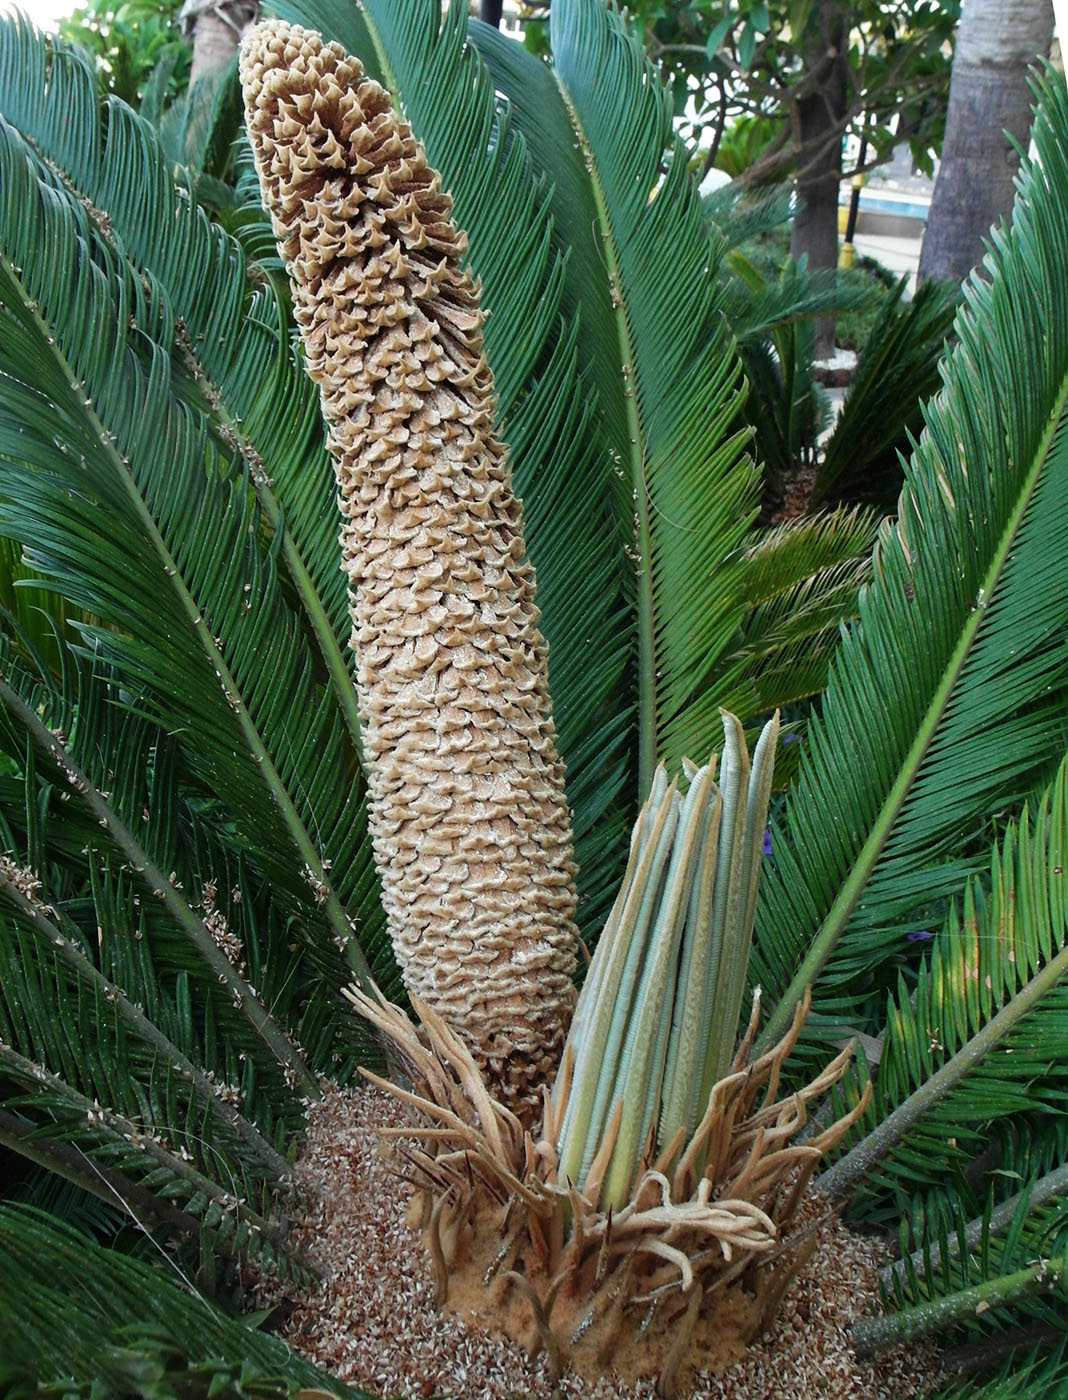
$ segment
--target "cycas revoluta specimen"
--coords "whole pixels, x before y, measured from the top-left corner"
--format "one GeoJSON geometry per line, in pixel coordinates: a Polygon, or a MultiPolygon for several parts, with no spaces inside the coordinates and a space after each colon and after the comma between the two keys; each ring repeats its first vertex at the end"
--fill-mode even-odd
{"type": "Polygon", "coordinates": [[[319,385],[338,482],[374,845],[393,942],[410,990],[466,1036],[491,1083],[525,1116],[538,1105],[541,1086],[554,1074],[574,999],[575,935],[570,823],[550,709],[546,647],[537,625],[533,571],[524,556],[520,507],[511,489],[504,447],[492,433],[493,384],[483,353],[477,289],[460,263],[465,244],[449,219],[451,203],[408,128],[393,115],[388,95],[340,47],[297,27],[267,22],[245,42],[241,67],[249,129],[264,198],[290,275],[310,373],[319,385]]]}
{"type": "Polygon", "coordinates": [[[734,1055],[778,723],[768,724],[751,771],[740,723],[727,715],[719,788],[709,766],[694,771],[685,802],[661,773],[637,825],[631,864],[589,975],[591,996],[563,1053],[574,997],[573,867],[562,768],[555,750],[542,637],[503,448],[492,434],[493,384],[483,355],[477,289],[459,263],[465,245],[450,223],[450,201],[384,92],[338,47],[305,30],[268,22],[245,40],[242,63],[247,118],[264,196],[290,273],[311,376],[319,383],[338,480],[375,850],[390,927],[421,1027],[387,1002],[355,989],[350,998],[395,1046],[415,1089],[386,1086],[417,1110],[406,1159],[422,1188],[423,1220],[442,1298],[465,1260],[488,1286],[521,1292],[557,1375],[564,1347],[589,1337],[597,1369],[617,1337],[625,1308],[643,1308],[670,1345],[654,1360],[662,1394],[671,1390],[698,1324],[716,1326],[708,1298],[736,1282],[753,1298],[747,1337],[767,1321],[807,1253],[791,1222],[812,1169],[853,1120],[850,1116],[801,1144],[807,1102],[826,1093],[845,1069],[846,1051],[805,1091],[778,1102],[781,1068],[797,1037],[805,1007],[777,1047],[750,1061],[756,1011],[742,1048],[734,1055]]]}

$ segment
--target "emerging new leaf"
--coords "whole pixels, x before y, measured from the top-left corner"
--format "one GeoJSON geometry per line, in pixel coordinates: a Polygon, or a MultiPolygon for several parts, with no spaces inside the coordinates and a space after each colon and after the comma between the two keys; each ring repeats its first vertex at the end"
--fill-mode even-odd
{"type": "MultiPolygon", "coordinates": [[[[744,991],[779,725],[778,713],[763,729],[750,766],[741,723],[723,711],[724,743],[717,786],[713,762],[691,772],[685,799],[660,765],[635,828],[627,871],[592,960],[565,1047],[565,1070],[553,1089],[553,1106],[561,1125],[557,1141],[561,1174],[604,1209],[624,1206],[650,1156],[662,1154],[674,1166],[706,1113],[714,1087],[731,1069],[744,991]]],[[[696,1169],[703,1167],[706,1137],[699,1134],[696,1169]]]]}

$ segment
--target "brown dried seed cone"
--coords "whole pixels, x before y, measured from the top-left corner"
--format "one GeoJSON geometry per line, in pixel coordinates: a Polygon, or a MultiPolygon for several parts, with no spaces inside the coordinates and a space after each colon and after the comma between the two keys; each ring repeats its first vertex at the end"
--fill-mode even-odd
{"type": "Polygon", "coordinates": [[[450,222],[451,203],[408,128],[392,111],[388,96],[340,47],[300,28],[272,22],[258,25],[244,42],[241,67],[247,122],[264,196],[291,280],[309,371],[319,385],[339,484],[344,565],[348,575],[375,851],[394,946],[410,989],[464,1033],[505,1100],[531,1114],[556,1067],[573,1000],[575,901],[570,826],[547,689],[547,657],[503,446],[492,433],[493,384],[483,353],[477,288],[460,264],[465,242],[450,222]]]}

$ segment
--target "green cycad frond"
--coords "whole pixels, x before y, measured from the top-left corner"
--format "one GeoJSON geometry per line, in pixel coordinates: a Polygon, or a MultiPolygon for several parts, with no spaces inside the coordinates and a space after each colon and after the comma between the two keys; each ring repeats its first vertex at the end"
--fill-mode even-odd
{"type": "MultiPolygon", "coordinates": [[[[990,1191],[982,1214],[970,1219],[959,1207],[926,1224],[915,1248],[903,1237],[902,1257],[880,1272],[880,1287],[897,1309],[1019,1270],[1041,1257],[1055,1257],[1063,1253],[1068,1222],[1068,1201],[1064,1195],[1068,1170],[1062,1166],[1043,1177],[1022,1178],[1023,1188],[995,1206],[990,1191]]],[[[1014,1174],[1009,1166],[998,1170],[1011,1180],[1014,1174]]]]}
{"type": "Polygon", "coordinates": [[[704,216],[718,228],[732,250],[749,241],[785,228],[791,217],[796,199],[789,182],[748,190],[740,180],[733,180],[703,196],[702,205],[704,216]]]}
{"type": "Polygon", "coordinates": [[[41,1217],[36,1211],[0,1205],[0,1326],[4,1339],[4,1389],[8,1396],[38,1395],[45,1386],[69,1396],[116,1394],[250,1395],[277,1398],[329,1394],[345,1400],[371,1400],[366,1395],[323,1373],[270,1334],[255,1330],[211,1305],[179,1275],[176,1279],[147,1262],[127,1258],[93,1244],[84,1234],[41,1217]]]}
{"type": "MultiPolygon", "coordinates": [[[[0,682],[0,745],[24,783],[24,806],[7,813],[5,842],[8,858],[28,871],[22,884],[14,873],[3,888],[13,917],[37,931],[81,980],[89,933],[64,915],[65,904],[90,897],[97,969],[111,987],[93,979],[94,993],[111,1000],[115,985],[124,987],[124,999],[142,1006],[146,1021],[180,1046],[180,1054],[232,1084],[241,1083],[238,1053],[273,1064],[274,1084],[261,1066],[259,1078],[276,1115],[286,1098],[284,1071],[306,1092],[314,1090],[314,1079],[297,1047],[248,979],[251,970],[264,994],[276,998],[283,979],[296,969],[268,973],[263,945],[231,929],[232,945],[220,933],[244,902],[232,893],[241,880],[218,891],[219,877],[227,873],[206,841],[197,842],[196,856],[210,855],[208,862],[196,862],[182,827],[176,776],[177,748],[165,735],[126,708],[129,699],[105,672],[90,676],[60,642],[65,684],[26,671],[4,645],[0,682]],[[206,1054],[199,1029],[186,1022],[189,1010],[160,997],[158,959],[178,978],[179,1002],[191,999],[225,1044],[221,1058],[206,1054]]],[[[284,998],[278,998],[280,1011],[291,1010],[284,998]]]]}
{"type": "Polygon", "coordinates": [[[581,361],[597,399],[596,427],[617,472],[614,487],[618,539],[634,560],[624,582],[636,644],[640,787],[645,792],[658,755],[675,771],[684,753],[707,752],[716,740],[719,705],[739,705],[738,675],[726,658],[741,617],[739,557],[755,504],[756,481],[741,438],[730,433],[741,379],[738,362],[724,322],[716,277],[723,246],[703,223],[696,194],[673,136],[670,104],[616,15],[580,0],[553,9],[554,71],[477,25],[471,31],[501,90],[507,93],[537,165],[551,175],[556,236],[568,254],[565,296],[578,309],[581,361]]]}
{"type": "Polygon", "coordinates": [[[4,20],[3,60],[0,64],[0,111],[106,220],[132,266],[159,281],[177,319],[177,351],[217,410],[222,430],[253,466],[252,479],[265,520],[278,534],[278,545],[354,738],[359,730],[345,645],[348,627],[344,582],[335,559],[338,523],[333,475],[325,449],[316,395],[295,356],[285,353],[289,331],[286,296],[268,275],[247,266],[238,246],[217,226],[211,225],[183,188],[151,127],[121,102],[109,100],[102,140],[92,65],[77,48],[54,40],[51,48],[37,31],[15,17],[4,20]]]}
{"type": "Polygon", "coordinates": [[[283,1264],[286,1256],[275,1197],[289,1186],[288,1147],[302,1120],[302,1096],[317,1091],[311,1072],[277,1015],[304,1029],[301,1002],[316,982],[269,926],[254,933],[240,916],[257,908],[254,887],[218,857],[218,841],[190,835],[196,820],[183,809],[176,769],[179,748],[123,704],[120,689],[65,657],[66,694],[27,673],[7,654],[0,683],[0,748],[22,777],[24,824],[16,807],[6,807],[0,880],[0,1133],[4,1146],[189,1244],[209,1244],[221,1255],[252,1252],[283,1264]]]}
{"type": "Polygon", "coordinates": [[[938,1233],[928,1231],[919,1250],[882,1275],[887,1315],[859,1321],[854,1330],[855,1345],[862,1356],[890,1341],[907,1341],[939,1330],[981,1347],[984,1339],[990,1350],[985,1369],[990,1369],[1001,1353],[1025,1348],[1028,1337],[1044,1336],[1047,1347],[1063,1337],[1068,1207],[1061,1182],[1060,1189],[1040,1202],[1031,1196],[1030,1182],[1005,1211],[995,1212],[988,1206],[980,1220],[966,1224],[962,1219],[946,1223],[938,1233]]]}
{"type": "Polygon", "coordinates": [[[940,1184],[948,1162],[976,1154],[987,1145],[986,1124],[1014,1114],[1062,1109],[1068,1068],[1068,916],[1063,873],[1068,863],[1068,762],[1030,819],[1026,811],[993,850],[988,893],[977,879],[966,884],[960,914],[955,907],[911,987],[902,980],[888,1010],[883,1048],[872,1101],[878,1126],[869,1126],[865,1138],[824,1175],[822,1188],[836,1195],[861,1181],[867,1208],[887,1192],[911,1195],[940,1184]]]}
{"type": "MultiPolygon", "coordinates": [[[[139,279],[95,222],[5,123],[2,156],[5,163],[4,372],[3,444],[4,533],[21,541],[32,566],[54,588],[110,625],[86,629],[102,655],[118,665],[156,718],[185,740],[188,760],[206,786],[225,801],[250,850],[303,923],[344,948],[359,976],[368,967],[345,910],[370,859],[360,825],[361,789],[354,751],[346,741],[342,688],[309,669],[303,615],[289,604],[274,560],[285,536],[265,534],[250,488],[251,469],[221,440],[224,433],[174,349],[174,312],[165,292],[146,272],[139,279]]],[[[388,975],[390,962],[370,939],[368,951],[388,975]]]]}
{"type": "Polygon", "coordinates": [[[591,170],[590,191],[598,218],[585,237],[594,239],[616,338],[595,380],[602,400],[612,384],[627,430],[620,451],[622,525],[635,533],[639,710],[639,788],[646,791],[656,756],[676,770],[684,754],[710,752],[718,730],[718,710],[728,701],[731,682],[721,663],[740,620],[740,561],[736,558],[755,508],[756,478],[744,455],[744,439],[728,435],[740,386],[739,366],[723,322],[713,272],[722,251],[707,233],[681,148],[673,136],[671,102],[655,80],[644,54],[616,16],[584,0],[573,0],[552,10],[552,44],[562,106],[591,170]]]}
{"type": "Polygon", "coordinates": [[[980,829],[1001,807],[1032,792],[1065,744],[1063,688],[1068,677],[1068,557],[1058,543],[1068,499],[1068,231],[1061,214],[1068,191],[1068,98],[1061,83],[1049,78],[1035,129],[1036,165],[1023,178],[1012,229],[997,235],[988,261],[993,283],[972,282],[956,326],[959,343],[942,370],[946,387],[926,412],[927,426],[908,470],[897,527],[886,529],[875,552],[875,580],[861,597],[859,621],[842,641],[775,848],[777,858],[762,887],[755,977],[780,1003],[766,1034],[778,1034],[808,984],[815,983],[814,1007],[827,1014],[858,978],[869,979],[903,951],[917,911],[960,890],[977,857],[960,851],[960,831],[980,829]]]}
{"type": "MultiPolygon", "coordinates": [[[[4,1089],[0,1117],[0,1144],[110,1203],[117,1201],[141,1229],[157,1229],[187,1249],[198,1242],[206,1249],[205,1266],[214,1258],[250,1254],[270,1263],[293,1269],[286,1253],[286,1223],[265,1192],[254,1191],[252,1206],[243,1194],[253,1179],[233,1170],[233,1160],[220,1150],[220,1141],[202,1138],[203,1110],[184,1105],[164,1074],[151,1087],[167,1107],[160,1129],[141,1110],[134,1117],[105,1105],[44,1068],[40,1060],[21,1056],[6,1044],[0,1048],[0,1081],[4,1089]],[[166,1139],[185,1137],[177,1147],[166,1139]],[[186,1142],[209,1151],[191,1151],[186,1142]]],[[[121,1071],[128,1062],[122,1042],[108,1050],[112,1068],[121,1071]]],[[[62,1034],[53,1034],[48,1050],[56,1054],[62,1034]]],[[[73,1057],[79,1042],[73,1039],[66,1047],[73,1057]]]]}
{"type": "Polygon", "coordinates": [[[157,127],[161,143],[173,164],[185,167],[192,177],[196,195],[205,202],[226,209],[233,204],[233,192],[224,180],[231,158],[231,147],[241,123],[241,102],[235,60],[226,69],[202,72],[193,87],[189,88],[164,111],[159,110],[162,97],[158,85],[166,81],[167,69],[163,64],[153,70],[152,79],[156,86],[152,106],[142,99],[139,110],[141,115],[157,127]]]}
{"type": "Polygon", "coordinates": [[[747,660],[747,677],[756,699],[755,709],[760,714],[818,694],[823,688],[842,619],[855,613],[859,592],[871,577],[870,555],[880,521],[872,512],[841,510],[831,513],[799,518],[765,533],[746,551],[746,600],[748,609],[741,635],[741,649],[747,660]]]}
{"type": "Polygon", "coordinates": [[[725,281],[725,310],[733,333],[742,347],[770,339],[786,328],[822,315],[854,311],[870,305],[873,299],[872,291],[862,286],[842,286],[833,271],[808,272],[804,264],[788,263],[773,280],[734,251],[727,259],[727,266],[734,275],[725,281]]]}
{"type": "MultiPolygon", "coordinates": [[[[917,1304],[895,1315],[866,1319],[858,1322],[853,1331],[854,1344],[860,1356],[868,1356],[881,1347],[908,1342],[939,1332],[946,1333],[955,1328],[974,1328],[977,1315],[985,1319],[991,1310],[997,1310],[994,1320],[1004,1320],[1003,1309],[1038,1308],[1051,1326],[1051,1340],[1063,1330],[1063,1314],[1056,1305],[1062,1297],[1068,1271],[1068,1258],[1062,1254],[1042,1258],[1006,1273],[994,1273],[982,1282],[959,1288],[940,1291],[937,1297],[917,1304]],[[1042,1306],[1043,1295],[1056,1301],[1042,1306]]],[[[1005,1350],[1014,1350],[1011,1340],[1005,1350]]]]}
{"type": "Polygon", "coordinates": [[[911,301],[903,302],[906,282],[903,278],[891,295],[887,296],[860,355],[857,373],[821,457],[813,484],[813,503],[825,502],[849,493],[880,501],[889,488],[896,495],[898,451],[906,451],[907,433],[917,433],[922,425],[919,405],[939,388],[939,364],[953,321],[955,298],[941,283],[921,283],[911,301]]]}
{"type": "Polygon", "coordinates": [[[806,265],[789,260],[773,277],[746,258],[740,249],[732,249],[725,260],[723,282],[725,315],[738,344],[749,389],[744,408],[744,420],[753,429],[753,454],[763,465],[765,509],[782,499],[785,482],[795,476],[799,467],[815,464],[819,437],[831,420],[830,400],[815,378],[813,362],[816,317],[854,311],[872,303],[873,293],[866,285],[843,285],[833,270],[808,271],[806,265]]]}
{"type": "Polygon", "coordinates": [[[962,1328],[966,1334],[1004,1333],[1003,1347],[1019,1349],[1036,1327],[1056,1336],[1063,1327],[1063,1279],[1068,1227],[1068,1177],[1063,1120],[1068,1013],[1068,907],[1064,874],[1068,852],[1068,765],[1067,759],[1033,813],[1027,809],[993,847],[988,879],[970,879],[913,983],[902,980],[890,1004],[871,1104],[861,1125],[862,1139],[820,1178],[819,1188],[833,1197],[847,1196],[864,1220],[900,1219],[902,1258],[883,1272],[890,1316],[857,1325],[855,1342],[862,1351],[946,1328],[962,1328]]]}

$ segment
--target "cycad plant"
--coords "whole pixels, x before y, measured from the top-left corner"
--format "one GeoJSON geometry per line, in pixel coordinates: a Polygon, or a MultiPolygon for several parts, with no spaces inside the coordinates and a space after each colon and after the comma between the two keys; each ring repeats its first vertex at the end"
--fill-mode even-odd
{"type": "MultiPolygon", "coordinates": [[[[17,1201],[3,1211],[0,1256],[33,1286],[0,1288],[5,1362],[20,1384],[88,1385],[148,1358],[167,1382],[245,1379],[271,1394],[311,1385],[308,1368],[221,1318],[248,1266],[312,1272],[285,1231],[305,1100],[381,1054],[340,989],[401,997],[366,816],[377,739],[358,711],[333,466],[267,223],[243,174],[221,223],[197,207],[195,177],[169,165],[151,129],[115,99],[101,110],[88,60],[5,19],[0,52],[0,510],[5,541],[0,796],[4,852],[0,907],[0,1136],[14,1195],[73,1209],[94,1226],[96,1244],[17,1201]],[[114,1315],[103,1316],[78,1277],[91,1268],[116,1281],[114,1315]],[[167,1252],[169,1274],[142,1260],[111,1257],[152,1239],[167,1252]],[[176,1272],[206,1300],[189,1311],[176,1272]]],[[[748,974],[769,1010],[750,1051],[792,1096],[859,1036],[861,1061],[816,1108],[816,1135],[855,1117],[817,1189],[871,1220],[900,1223],[901,1264],[886,1274],[887,1317],[856,1336],[866,1348],[946,1322],[965,1360],[1010,1364],[1062,1325],[1063,1177],[1061,968],[1066,644],[1064,384],[1068,381],[1068,97],[1049,76],[1013,228],[994,242],[989,285],[973,284],[893,522],[883,527],[858,615],[840,644],[818,715],[803,730],[801,768],[770,831],[748,974]]],[[[752,717],[811,695],[823,675],[799,662],[826,648],[847,608],[855,523],[832,517],[766,538],[751,530],[757,475],[733,426],[742,382],[711,273],[720,254],[670,142],[670,107],[617,21],[590,0],[553,0],[553,69],[432,3],[276,7],[327,32],[392,91],[450,192],[488,312],[484,349],[496,383],[495,431],[509,444],[537,586],[579,868],[577,925],[591,943],[609,915],[626,865],[628,835],[662,760],[673,777],[720,746],[721,707],[752,717]]],[[[1056,1396],[1067,1374],[1056,1352],[1027,1371],[1028,1394],[1056,1396]]],[[[663,1278],[685,1314],[699,1295],[671,1255],[663,1278]]],[[[443,1021],[439,1040],[469,1075],[467,1046],[443,1021]]],[[[524,1132],[485,1101],[480,1130],[524,1132]]],[[[997,1377],[956,1382],[954,1393],[1006,1393],[997,1377]]],[[[394,1023],[416,1062],[428,1052],[407,1018],[394,1023]]]]}

